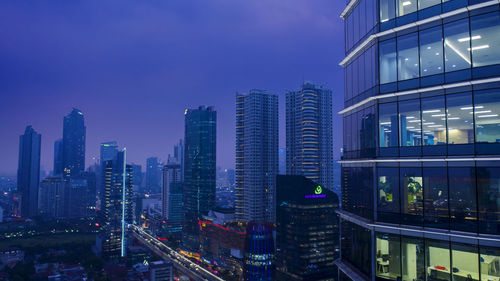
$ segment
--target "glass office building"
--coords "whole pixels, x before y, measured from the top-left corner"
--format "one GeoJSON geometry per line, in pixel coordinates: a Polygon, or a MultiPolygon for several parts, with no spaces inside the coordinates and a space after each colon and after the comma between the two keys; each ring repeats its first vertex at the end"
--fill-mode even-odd
{"type": "Polygon", "coordinates": [[[345,57],[341,63],[345,70],[345,106],[341,112],[344,124],[344,153],[342,162],[341,257],[337,262],[341,280],[500,280],[500,2],[488,0],[353,0],[348,2],[341,16],[345,21],[345,57]]]}

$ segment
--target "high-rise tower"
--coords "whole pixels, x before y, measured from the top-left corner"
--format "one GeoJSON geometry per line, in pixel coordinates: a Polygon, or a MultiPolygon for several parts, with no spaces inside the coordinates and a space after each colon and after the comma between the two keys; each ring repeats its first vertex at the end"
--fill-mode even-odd
{"type": "Polygon", "coordinates": [[[275,222],[275,196],[276,178],[279,168],[278,157],[278,97],[261,90],[252,90],[246,95],[236,94],[236,191],[235,206],[237,218],[242,221],[275,222]]]}
{"type": "Polygon", "coordinates": [[[57,171],[57,174],[64,174],[72,177],[80,175],[85,169],[85,152],[86,130],[83,113],[79,109],[74,108],[71,113],[64,117],[63,130],[63,166],[63,171],[57,171]]]}
{"type": "Polygon", "coordinates": [[[31,126],[27,126],[24,134],[20,136],[19,152],[18,173],[17,180],[18,186],[18,190],[21,194],[21,215],[24,217],[30,217],[38,214],[38,197],[39,189],[40,167],[41,135],[36,132],[31,126]]]}

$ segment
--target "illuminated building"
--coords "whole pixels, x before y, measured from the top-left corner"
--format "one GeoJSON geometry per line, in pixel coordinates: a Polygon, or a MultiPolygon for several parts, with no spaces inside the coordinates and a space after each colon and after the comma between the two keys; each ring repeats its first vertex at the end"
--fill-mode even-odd
{"type": "Polygon", "coordinates": [[[236,99],[236,166],[235,211],[238,220],[247,222],[256,221],[275,222],[275,185],[279,167],[278,160],[278,97],[261,90],[251,90],[247,95],[237,94],[236,99]]]}
{"type": "Polygon", "coordinates": [[[24,217],[31,217],[38,214],[39,179],[40,177],[40,162],[41,140],[41,135],[36,132],[31,126],[27,126],[24,134],[20,136],[18,172],[17,178],[18,190],[21,195],[21,215],[24,217]]]}
{"type": "Polygon", "coordinates": [[[342,170],[341,250],[341,259],[337,262],[341,280],[499,280],[500,276],[500,87],[500,6],[498,1],[478,0],[350,0],[341,15],[345,21],[345,58],[339,63],[345,68],[345,85],[343,117],[344,131],[342,170]]]}
{"type": "Polygon", "coordinates": [[[174,279],[174,274],[173,266],[172,262],[168,261],[154,261],[149,263],[150,273],[150,280],[153,281],[173,281],[174,279]]]}
{"type": "Polygon", "coordinates": [[[146,173],[145,178],[146,182],[145,183],[145,193],[148,194],[157,194],[161,193],[161,165],[158,161],[158,157],[151,157],[146,159],[146,173]]]}
{"type": "Polygon", "coordinates": [[[182,231],[183,213],[182,185],[181,178],[181,168],[180,164],[166,164],[163,168],[163,177],[162,200],[162,216],[167,225],[167,232],[172,233],[174,232],[179,233],[182,231]]]}
{"type": "Polygon", "coordinates": [[[62,139],[59,139],[54,142],[54,156],[53,175],[58,175],[57,173],[59,172],[60,174],[63,169],[63,150],[62,139]]]}
{"type": "Polygon", "coordinates": [[[333,153],[332,108],[332,90],[321,87],[318,87],[306,81],[299,90],[286,92],[286,174],[291,175],[302,175],[318,183],[322,186],[328,189],[333,189],[333,153]]]}
{"type": "Polygon", "coordinates": [[[337,269],[333,262],[339,257],[339,226],[336,211],[339,205],[338,196],[333,192],[302,176],[284,176],[280,175],[277,179],[277,215],[276,238],[277,253],[276,268],[277,280],[337,280],[337,269]]]}
{"type": "Polygon", "coordinates": [[[62,218],[66,216],[66,206],[65,202],[68,182],[64,181],[63,177],[48,177],[43,180],[40,185],[39,193],[39,212],[43,217],[47,217],[62,218]]]}
{"type": "Polygon", "coordinates": [[[275,269],[274,258],[275,258],[274,254],[275,250],[273,234],[273,225],[270,223],[259,223],[251,222],[247,224],[245,244],[245,249],[243,265],[244,270],[243,272],[245,281],[267,281],[274,280],[274,273],[275,269]]]}
{"type": "Polygon", "coordinates": [[[77,176],[85,170],[85,152],[86,130],[83,113],[79,109],[74,108],[71,113],[64,117],[63,128],[62,153],[62,165],[63,171],[55,171],[55,174],[59,175],[64,173],[64,175],[74,177],[72,176],[77,176]]]}
{"type": "Polygon", "coordinates": [[[207,107],[201,106],[197,109],[186,109],[185,114],[185,135],[184,139],[185,143],[184,158],[184,188],[183,192],[184,210],[183,245],[190,250],[194,250],[199,248],[199,234],[198,219],[205,215],[215,207],[216,153],[216,112],[213,107],[207,107]]]}
{"type": "Polygon", "coordinates": [[[132,200],[133,191],[132,190],[132,167],[126,164],[126,151],[124,150],[119,152],[113,160],[104,161],[104,202],[103,206],[104,216],[104,222],[101,233],[98,237],[98,243],[101,247],[103,256],[111,259],[115,259],[126,256],[126,250],[129,230],[128,232],[127,224],[131,224],[133,219],[132,200]]]}

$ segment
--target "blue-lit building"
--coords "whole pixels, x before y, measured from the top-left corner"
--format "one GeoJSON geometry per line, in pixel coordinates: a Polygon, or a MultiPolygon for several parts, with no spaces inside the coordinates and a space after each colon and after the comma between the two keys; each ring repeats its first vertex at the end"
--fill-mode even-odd
{"type": "Polygon", "coordinates": [[[31,126],[27,126],[24,134],[20,136],[19,150],[18,171],[17,178],[18,190],[21,195],[21,215],[24,217],[31,217],[38,214],[38,202],[40,171],[41,135],[36,132],[31,126]]]}
{"type": "Polygon", "coordinates": [[[341,257],[337,262],[342,280],[500,280],[500,10],[499,0],[350,0],[341,15],[345,22],[345,57],[340,64],[345,68],[345,93],[343,115],[344,129],[342,170],[341,257]]]}
{"type": "Polygon", "coordinates": [[[181,165],[174,163],[164,165],[163,170],[162,202],[162,216],[166,225],[165,229],[169,235],[175,233],[179,234],[182,232],[183,212],[183,200],[182,196],[183,190],[182,188],[183,184],[181,181],[181,165]]]}
{"type": "Polygon", "coordinates": [[[268,281],[275,280],[275,247],[273,233],[273,223],[263,223],[251,222],[247,224],[245,242],[245,250],[243,264],[244,281],[268,281]]]}
{"type": "Polygon", "coordinates": [[[161,165],[159,162],[157,157],[151,157],[146,159],[146,167],[145,184],[145,188],[144,193],[149,194],[159,194],[161,191],[161,165]]]}
{"type": "Polygon", "coordinates": [[[63,128],[62,151],[62,167],[63,171],[54,171],[58,175],[63,174],[71,177],[78,176],[85,171],[85,153],[86,131],[83,114],[79,109],[74,108],[71,113],[64,117],[63,128]]]}

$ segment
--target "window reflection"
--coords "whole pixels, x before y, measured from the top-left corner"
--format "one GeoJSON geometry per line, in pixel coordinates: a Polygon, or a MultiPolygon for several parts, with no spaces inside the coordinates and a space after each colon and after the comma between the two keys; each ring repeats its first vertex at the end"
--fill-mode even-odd
{"type": "MultiPolygon", "coordinates": [[[[500,90],[488,90],[486,91],[481,91],[475,92],[474,97],[475,107],[474,113],[476,125],[476,142],[481,143],[500,143],[500,90]]],[[[469,110],[469,114],[472,114],[472,110],[469,110]]]]}
{"type": "Polygon", "coordinates": [[[380,147],[394,147],[398,146],[398,124],[397,103],[389,103],[385,104],[379,104],[379,129],[380,143],[380,147]]]}
{"type": "Polygon", "coordinates": [[[477,230],[477,215],[476,192],[476,175],[474,167],[449,167],[448,171],[449,175],[449,188],[451,225],[452,229],[464,231],[473,231],[477,230]]]}
{"type": "Polygon", "coordinates": [[[398,79],[399,81],[416,78],[419,76],[419,66],[418,43],[418,39],[417,33],[414,33],[403,36],[397,37],[398,55],[398,79]]]}
{"type": "Polygon", "coordinates": [[[420,168],[400,168],[401,176],[401,186],[402,208],[402,218],[406,224],[415,224],[420,225],[422,221],[423,211],[423,184],[422,179],[421,172],[420,168]]]}
{"type": "Polygon", "coordinates": [[[477,181],[480,226],[481,232],[496,234],[500,233],[500,167],[477,167],[477,181]]]}
{"type": "Polygon", "coordinates": [[[417,11],[417,0],[397,0],[398,6],[398,16],[403,16],[414,12],[417,11]]]}
{"type": "Polygon", "coordinates": [[[452,261],[453,265],[452,272],[453,280],[456,281],[468,280],[472,281],[475,280],[479,280],[479,266],[477,262],[478,258],[479,258],[477,246],[460,244],[456,243],[452,243],[452,261]]]}
{"type": "Polygon", "coordinates": [[[435,97],[422,99],[422,122],[417,122],[411,120],[407,122],[414,122],[411,126],[422,124],[423,132],[423,141],[424,145],[437,145],[446,144],[446,117],[444,101],[444,95],[439,97],[435,97]]]}
{"type": "Polygon", "coordinates": [[[380,57],[380,83],[382,84],[394,82],[397,80],[397,74],[396,51],[396,43],[395,39],[391,39],[393,40],[388,40],[380,43],[379,47],[380,57]]]}
{"type": "Polygon", "coordinates": [[[380,19],[381,23],[383,23],[388,21],[391,19],[395,18],[395,0],[380,0],[380,19]]]}
{"type": "Polygon", "coordinates": [[[445,41],[444,39],[445,59],[445,67],[447,72],[465,69],[470,68],[471,64],[470,51],[470,45],[469,28],[468,19],[461,20],[444,25],[444,33],[445,41]]]}
{"type": "Polygon", "coordinates": [[[447,111],[448,116],[447,120],[448,140],[448,144],[466,144],[474,142],[474,123],[472,114],[469,113],[473,110],[472,101],[472,93],[460,94],[450,95],[446,97],[447,111]]]}
{"type": "Polygon", "coordinates": [[[399,120],[400,142],[401,146],[418,146],[422,144],[421,129],[419,123],[421,121],[420,112],[420,100],[416,100],[402,101],[399,104],[399,120]]]}
{"type": "Polygon", "coordinates": [[[471,48],[473,60],[473,66],[477,67],[496,64],[500,64],[500,52],[497,50],[500,46],[500,14],[497,12],[474,17],[471,17],[471,48]]]}
{"type": "Polygon", "coordinates": [[[428,280],[438,281],[439,280],[446,281],[450,280],[450,273],[452,272],[450,258],[450,248],[449,242],[443,241],[430,240],[426,240],[426,271],[428,280]]]}
{"type": "Polygon", "coordinates": [[[432,227],[447,228],[449,219],[448,206],[448,186],[447,169],[444,167],[434,167],[430,168],[424,167],[423,172],[424,177],[425,203],[424,209],[425,211],[424,217],[426,226],[432,227]]]}
{"type": "Polygon", "coordinates": [[[406,237],[403,236],[401,241],[402,257],[402,281],[421,281],[425,280],[424,248],[424,244],[422,239],[406,237]]]}
{"type": "Polygon", "coordinates": [[[376,276],[386,279],[393,280],[398,280],[401,276],[401,269],[400,264],[401,260],[400,237],[399,235],[383,234],[377,234],[376,243],[376,276]]]}
{"type": "Polygon", "coordinates": [[[480,251],[480,260],[481,280],[485,281],[500,280],[500,248],[487,247],[481,246],[480,251]]]}
{"type": "Polygon", "coordinates": [[[418,7],[419,10],[427,8],[441,3],[441,1],[439,0],[419,0],[418,7]]]}
{"type": "Polygon", "coordinates": [[[421,64],[420,75],[423,76],[432,75],[440,73],[443,73],[444,69],[443,64],[443,58],[442,27],[438,25],[438,27],[427,29],[420,32],[420,54],[421,64]]]}
{"type": "Polygon", "coordinates": [[[399,217],[400,209],[399,182],[399,168],[378,168],[378,220],[383,221],[391,222],[400,221],[396,218],[399,217]]]}

